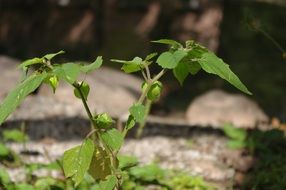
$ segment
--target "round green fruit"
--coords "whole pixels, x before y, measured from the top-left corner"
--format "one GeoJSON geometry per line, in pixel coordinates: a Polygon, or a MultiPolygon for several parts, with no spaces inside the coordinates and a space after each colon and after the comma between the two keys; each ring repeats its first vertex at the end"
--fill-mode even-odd
{"type": "Polygon", "coordinates": [[[162,87],[162,83],[158,81],[154,82],[151,86],[150,89],[147,94],[147,98],[152,101],[156,101],[160,98],[162,87]]]}

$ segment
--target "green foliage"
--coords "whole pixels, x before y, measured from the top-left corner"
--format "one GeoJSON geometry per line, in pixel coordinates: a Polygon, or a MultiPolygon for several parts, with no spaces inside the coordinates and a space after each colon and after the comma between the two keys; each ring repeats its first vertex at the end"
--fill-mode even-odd
{"type": "Polygon", "coordinates": [[[127,73],[131,73],[139,71],[144,68],[144,63],[142,59],[143,58],[137,57],[134,58],[134,59],[130,61],[120,60],[113,59],[110,61],[116,62],[124,64],[123,65],[121,69],[125,72],[127,73]]]}
{"type": "Polygon", "coordinates": [[[253,188],[258,189],[285,189],[286,187],[285,173],[286,167],[286,151],[285,153],[286,145],[286,141],[285,132],[275,129],[263,132],[255,130],[249,133],[249,139],[247,142],[247,148],[257,159],[253,168],[248,174],[247,179],[244,185],[241,189],[249,189],[253,188]]]}
{"type": "Polygon", "coordinates": [[[123,144],[123,137],[122,135],[117,129],[113,128],[107,130],[102,133],[101,132],[101,137],[107,146],[108,146],[113,150],[118,150],[120,149],[122,144],[123,144]]]}
{"type": "Polygon", "coordinates": [[[4,130],[2,133],[2,135],[5,141],[12,141],[21,143],[22,142],[26,142],[28,140],[28,136],[23,132],[22,131],[17,129],[12,129],[14,130],[4,130]]]}
{"type": "Polygon", "coordinates": [[[120,155],[116,158],[118,158],[119,164],[119,168],[124,169],[122,170],[129,168],[130,168],[137,165],[139,163],[137,158],[133,156],[120,155]]]}
{"type": "Polygon", "coordinates": [[[85,140],[81,145],[65,151],[63,159],[63,167],[65,174],[66,177],[71,177],[74,182],[75,182],[75,186],[76,186],[82,181],[85,174],[88,170],[91,162],[94,151],[94,143],[89,139],[85,139],[85,140]]]}
{"type": "Polygon", "coordinates": [[[136,122],[135,118],[133,117],[135,116],[130,115],[129,116],[126,123],[125,128],[127,131],[131,129],[135,126],[136,122]]]}
{"type": "Polygon", "coordinates": [[[174,40],[168,39],[159,39],[161,40],[151,41],[154,43],[165,44],[169,45],[174,48],[179,48],[183,47],[181,44],[174,40]]]}
{"type": "Polygon", "coordinates": [[[205,182],[202,178],[198,177],[194,177],[189,175],[183,174],[179,174],[179,175],[174,177],[169,183],[170,186],[174,188],[171,189],[176,190],[189,190],[193,189],[206,190],[215,190],[215,188],[205,182]]]}
{"type": "Polygon", "coordinates": [[[95,179],[101,180],[105,180],[107,176],[111,175],[112,173],[112,165],[110,156],[106,150],[100,147],[96,147],[96,149],[94,152],[92,159],[92,161],[89,168],[89,174],[95,179]]]}
{"type": "Polygon", "coordinates": [[[189,69],[190,67],[189,65],[184,63],[185,62],[179,62],[177,66],[173,69],[173,74],[178,81],[179,81],[180,85],[183,85],[183,83],[186,78],[189,74],[190,73],[189,69]]]}
{"type": "Polygon", "coordinates": [[[76,80],[77,78],[80,74],[80,70],[81,66],[79,64],[71,63],[68,63],[64,64],[55,66],[54,71],[54,72],[57,76],[63,80],[67,81],[68,83],[73,84],[76,80]]]}
{"type": "Polygon", "coordinates": [[[159,167],[159,166],[155,164],[150,164],[152,165],[148,165],[140,167],[139,166],[137,167],[130,168],[129,173],[136,178],[138,178],[144,181],[151,181],[158,180],[164,178],[164,170],[159,167]]]}
{"type": "Polygon", "coordinates": [[[5,157],[9,155],[10,151],[9,149],[5,144],[1,143],[0,144],[0,157],[5,157]]]}
{"type": "Polygon", "coordinates": [[[201,68],[207,72],[213,74],[217,75],[223,79],[224,79],[237,88],[242,91],[248,94],[252,94],[248,90],[242,83],[236,75],[230,70],[228,65],[226,64],[219,58],[214,54],[210,52],[205,48],[198,44],[192,41],[187,41],[185,49],[181,44],[172,40],[168,40],[164,39],[165,40],[152,41],[156,43],[161,43],[171,45],[171,47],[169,51],[163,53],[158,57],[157,62],[162,68],[173,69],[173,73],[181,85],[189,73],[196,74],[201,68]]]}
{"type": "MultiPolygon", "coordinates": [[[[163,39],[152,42],[159,44],[166,44],[170,46],[168,50],[160,54],[154,53],[147,55],[145,59],[136,57],[129,61],[115,59],[111,60],[122,64],[122,70],[127,73],[141,72],[144,78],[145,82],[140,98],[129,109],[129,114],[127,122],[122,132],[116,129],[111,126],[114,122],[108,114],[92,114],[89,108],[87,101],[90,88],[88,84],[84,81],[78,81],[79,76],[89,73],[99,68],[102,64],[102,57],[98,57],[93,63],[87,65],[83,64],[70,62],[61,64],[56,64],[51,61],[57,55],[64,53],[63,51],[43,56],[43,57],[30,59],[23,62],[20,66],[26,73],[26,78],[13,90],[8,95],[4,100],[0,107],[0,126],[25,98],[27,96],[34,91],[43,83],[48,84],[55,93],[60,81],[63,81],[71,85],[74,89],[74,96],[81,100],[91,123],[91,129],[81,145],[65,151],[63,158],[62,165],[64,173],[67,178],[67,182],[59,182],[49,178],[37,179],[33,185],[38,189],[48,189],[54,187],[60,189],[67,188],[85,189],[89,188],[89,183],[97,183],[90,189],[101,189],[112,190],[115,186],[119,187],[122,182],[122,178],[126,173],[127,179],[122,185],[123,189],[128,186],[126,190],[130,189],[144,189],[144,183],[152,184],[153,183],[165,189],[174,189],[174,184],[182,183],[181,188],[184,189],[200,188],[205,185],[199,180],[194,180],[189,183],[187,181],[188,177],[179,177],[179,181],[174,179],[172,184],[165,170],[154,164],[143,166],[136,166],[137,160],[130,157],[118,157],[118,153],[122,145],[127,132],[136,125],[136,122],[140,124],[138,131],[142,131],[144,125],[152,103],[160,98],[163,84],[158,80],[170,69],[181,85],[189,74],[195,74],[201,69],[209,73],[217,75],[226,80],[237,88],[246,93],[251,94],[238,78],[223,61],[205,48],[192,41],[187,41],[185,47],[181,44],[173,40],[163,39]],[[158,73],[153,75],[149,68],[153,63],[157,63],[163,69],[158,73]],[[31,66],[34,71],[28,72],[31,66]],[[71,186],[73,180],[75,187],[71,186]]],[[[17,131],[10,131],[3,134],[5,140],[11,140],[19,142],[24,142],[27,140],[24,134],[17,131]]],[[[44,167],[48,168],[53,166],[45,166],[38,164],[26,164],[25,168],[28,172],[31,178],[33,171],[44,167]]],[[[226,133],[232,137],[235,141],[235,143],[244,141],[246,137],[237,132],[231,132],[229,128],[226,133]]],[[[4,144],[0,144],[0,154],[7,157],[13,154],[4,144]]],[[[27,183],[13,185],[17,189],[34,189],[34,187],[27,183]]]]}
{"type": "Polygon", "coordinates": [[[93,63],[86,65],[81,66],[80,70],[83,72],[88,74],[89,73],[97,69],[102,65],[103,61],[102,57],[100,55],[93,63]]]}
{"type": "Polygon", "coordinates": [[[145,113],[145,106],[141,104],[135,104],[131,107],[130,107],[129,111],[132,116],[133,116],[136,121],[140,123],[144,121],[145,113]]]}
{"type": "Polygon", "coordinates": [[[1,184],[3,184],[5,186],[9,184],[10,182],[11,184],[11,181],[9,175],[4,168],[0,167],[0,187],[1,189],[1,184]]]}
{"type": "Polygon", "coordinates": [[[117,179],[116,176],[111,175],[113,176],[108,176],[106,180],[105,181],[101,181],[93,190],[113,190],[117,183],[117,179]]]}
{"type": "Polygon", "coordinates": [[[20,63],[20,67],[24,70],[26,70],[31,66],[37,64],[43,65],[43,67],[46,63],[47,65],[47,61],[51,61],[55,56],[65,53],[64,51],[58,51],[60,52],[49,54],[48,54],[40,58],[36,57],[36,58],[29,59],[25,61],[21,64],[20,63]]]}
{"type": "Polygon", "coordinates": [[[124,170],[122,189],[124,190],[145,189],[150,185],[151,185],[153,189],[158,189],[163,190],[167,189],[182,190],[191,190],[195,189],[210,190],[214,190],[216,189],[207,183],[200,177],[192,176],[183,172],[179,171],[175,171],[163,169],[159,166],[155,164],[150,164],[148,165],[138,166],[138,165],[131,168],[126,167],[128,168],[124,170]]]}
{"type": "Polygon", "coordinates": [[[158,58],[156,62],[163,68],[172,69],[176,68],[179,63],[187,54],[184,50],[178,50],[174,52],[165,52],[161,54],[158,58]]]}
{"type": "Polygon", "coordinates": [[[208,52],[203,54],[202,54],[201,58],[198,61],[202,68],[204,70],[208,73],[214,74],[217,75],[223,79],[224,79],[234,86],[238,89],[250,95],[251,95],[251,93],[239,79],[234,73],[230,70],[229,65],[225,64],[222,60],[223,59],[218,58],[215,54],[208,52]]]}
{"type": "Polygon", "coordinates": [[[229,148],[233,148],[235,149],[240,148],[244,148],[246,145],[247,136],[247,132],[243,129],[239,128],[237,128],[231,124],[225,124],[223,128],[223,130],[226,136],[229,137],[228,144],[227,144],[229,148]]]}
{"type": "Polygon", "coordinates": [[[0,106],[0,126],[7,118],[16,108],[25,98],[27,96],[38,88],[47,76],[47,74],[45,73],[34,73],[24,81],[19,84],[15,89],[10,92],[6,98],[5,98],[0,106]]]}

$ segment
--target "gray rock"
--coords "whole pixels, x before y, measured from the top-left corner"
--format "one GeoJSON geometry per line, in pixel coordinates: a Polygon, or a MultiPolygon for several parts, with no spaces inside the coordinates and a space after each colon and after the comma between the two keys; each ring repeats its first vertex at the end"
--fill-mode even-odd
{"type": "Polygon", "coordinates": [[[21,77],[21,72],[17,67],[20,62],[20,61],[17,60],[9,57],[8,56],[0,55],[0,81],[1,79],[0,88],[0,102],[5,97],[10,90],[12,90],[19,81],[21,77]]]}
{"type": "Polygon", "coordinates": [[[269,118],[258,105],[258,104],[253,101],[245,96],[236,94],[231,94],[218,90],[213,90],[196,98],[190,105],[187,110],[186,115],[189,124],[194,125],[203,126],[222,127],[226,123],[231,123],[237,127],[244,128],[264,127],[264,125],[268,123],[269,118]]]}

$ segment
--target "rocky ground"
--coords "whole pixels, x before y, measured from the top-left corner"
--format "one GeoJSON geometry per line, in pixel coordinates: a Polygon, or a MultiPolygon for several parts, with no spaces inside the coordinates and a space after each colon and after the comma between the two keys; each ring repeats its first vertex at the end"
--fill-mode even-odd
{"type": "MultiPolygon", "coordinates": [[[[141,139],[137,139],[131,138],[127,139],[121,151],[122,154],[133,155],[139,158],[140,162],[144,164],[155,162],[162,166],[164,168],[182,170],[194,175],[203,176],[205,180],[212,182],[222,189],[232,186],[235,181],[236,175],[238,173],[245,172],[250,168],[254,158],[244,154],[241,150],[231,150],[226,147],[226,138],[217,132],[211,133],[207,133],[199,131],[195,131],[186,138],[155,135],[157,136],[146,136],[141,139]]],[[[35,155],[22,155],[22,157],[26,163],[48,163],[60,157],[65,150],[80,143],[78,140],[62,141],[58,141],[46,138],[39,141],[34,141],[27,143],[25,150],[21,144],[10,144],[9,146],[15,151],[19,153],[24,150],[38,153],[35,155]]],[[[22,169],[13,169],[9,171],[14,180],[19,181],[23,180],[25,171],[22,169]]],[[[47,172],[43,171],[38,171],[36,175],[47,175],[47,172]]],[[[60,175],[56,172],[50,174],[55,176],[60,175]]]]}

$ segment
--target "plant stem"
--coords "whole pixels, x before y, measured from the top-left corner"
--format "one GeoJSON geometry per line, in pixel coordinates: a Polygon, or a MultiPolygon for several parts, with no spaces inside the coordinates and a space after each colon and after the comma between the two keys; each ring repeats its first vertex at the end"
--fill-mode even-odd
{"type": "MultiPolygon", "coordinates": [[[[87,104],[87,103],[85,99],[82,91],[81,90],[79,85],[75,83],[74,82],[73,87],[76,88],[78,90],[79,94],[85,109],[91,122],[94,123],[93,121],[93,117],[88,105],[87,104]]],[[[94,127],[96,127],[95,125],[94,127]]]]}
{"type": "MultiPolygon", "coordinates": [[[[147,81],[147,87],[142,93],[138,101],[137,100],[137,104],[142,104],[146,97],[148,92],[150,89],[153,83],[161,78],[166,72],[166,71],[167,70],[163,69],[152,79],[147,81]]],[[[129,129],[128,130],[125,126],[122,132],[123,137],[125,137],[126,136],[129,129]]],[[[144,123],[143,121],[144,125],[145,125],[147,117],[145,116],[146,117],[144,123]]],[[[142,128],[145,126],[141,127],[142,128]]],[[[149,114],[149,111],[148,112],[149,114]]]]}
{"type": "Polygon", "coordinates": [[[151,82],[146,81],[148,82],[148,84],[147,88],[143,92],[140,97],[138,101],[137,102],[138,104],[142,104],[144,100],[147,95],[148,91],[150,90],[151,86],[154,82],[158,80],[165,74],[166,70],[164,69],[160,71],[154,78],[149,81],[151,82]]]}
{"type": "Polygon", "coordinates": [[[85,109],[88,115],[89,119],[91,123],[92,124],[91,129],[88,135],[87,136],[88,139],[91,135],[91,138],[95,141],[100,142],[105,149],[109,152],[111,160],[112,166],[115,170],[116,166],[116,156],[112,151],[105,143],[101,138],[99,131],[99,129],[96,124],[94,120],[93,121],[93,116],[90,110],[86,100],[84,96],[82,90],[81,92],[80,86],[76,81],[73,85],[74,88],[78,90],[79,94],[85,109]]]}
{"type": "MultiPolygon", "coordinates": [[[[80,85],[76,82],[72,84],[75,89],[78,90],[80,97],[84,106],[86,112],[88,116],[91,123],[91,130],[92,132],[93,130],[95,129],[93,128],[98,129],[94,120],[93,121],[93,116],[86,101],[82,91],[81,90],[80,85]]],[[[93,132],[91,135],[93,135],[90,137],[94,140],[95,140],[95,136],[93,132]]]]}
{"type": "Polygon", "coordinates": [[[148,80],[152,79],[151,78],[150,69],[149,71],[149,66],[147,65],[145,65],[145,68],[147,75],[148,80]]]}
{"type": "Polygon", "coordinates": [[[136,132],[136,138],[140,138],[142,134],[144,127],[146,123],[147,119],[148,116],[152,105],[152,101],[148,99],[147,100],[145,106],[145,113],[144,120],[143,122],[139,124],[139,127],[136,132]]]}

